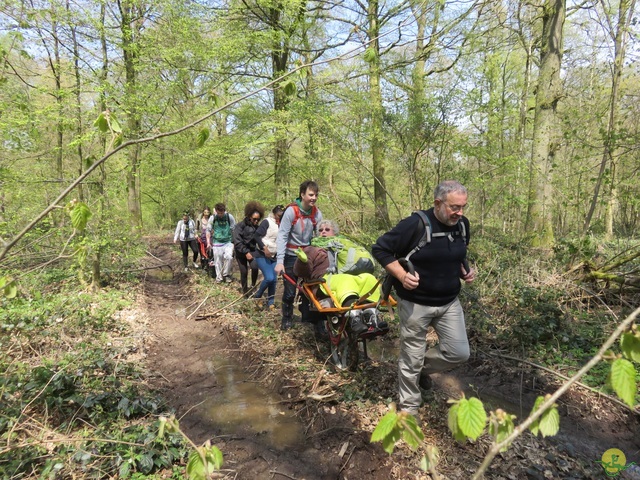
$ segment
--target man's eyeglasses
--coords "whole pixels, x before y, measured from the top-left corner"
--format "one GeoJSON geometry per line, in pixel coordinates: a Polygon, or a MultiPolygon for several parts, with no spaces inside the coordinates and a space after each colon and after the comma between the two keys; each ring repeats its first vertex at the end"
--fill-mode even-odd
{"type": "Polygon", "coordinates": [[[461,211],[469,209],[468,208],[468,204],[462,205],[463,206],[457,205],[450,205],[443,201],[441,202],[450,209],[453,213],[457,213],[461,211]]]}
{"type": "Polygon", "coordinates": [[[321,228],[320,227],[319,232],[331,232],[332,230],[332,228],[321,228]]]}

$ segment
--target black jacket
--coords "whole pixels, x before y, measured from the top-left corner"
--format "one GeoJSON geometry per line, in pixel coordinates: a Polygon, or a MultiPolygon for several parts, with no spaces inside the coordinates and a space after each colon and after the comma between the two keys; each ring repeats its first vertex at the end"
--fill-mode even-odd
{"type": "Polygon", "coordinates": [[[248,253],[254,253],[257,249],[255,238],[256,227],[252,223],[250,219],[246,218],[237,224],[233,231],[233,238],[235,251],[244,257],[248,253]]]}
{"type": "MultiPolygon", "coordinates": [[[[468,219],[464,216],[459,220],[465,224],[466,239],[458,235],[450,237],[446,236],[433,237],[430,243],[425,245],[412,255],[410,259],[420,277],[419,284],[415,290],[407,290],[402,287],[399,281],[395,280],[394,285],[397,294],[401,299],[428,306],[441,306],[452,302],[460,292],[461,263],[465,259],[470,230],[468,219]]],[[[418,244],[425,230],[423,222],[416,213],[402,220],[391,230],[379,237],[372,247],[372,254],[383,267],[406,255],[418,244]]],[[[460,225],[448,226],[439,222],[432,208],[425,212],[431,221],[432,233],[443,232],[461,232],[460,225]]]]}

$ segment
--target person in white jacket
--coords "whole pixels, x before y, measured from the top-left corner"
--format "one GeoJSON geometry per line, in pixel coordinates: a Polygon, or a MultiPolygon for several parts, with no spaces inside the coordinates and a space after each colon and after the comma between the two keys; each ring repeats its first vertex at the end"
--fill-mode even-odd
{"type": "Polygon", "coordinates": [[[199,252],[196,237],[197,234],[195,222],[189,217],[189,212],[185,211],[181,220],[177,224],[174,235],[174,243],[180,242],[180,244],[183,256],[183,263],[185,272],[188,272],[188,251],[190,247],[193,252],[193,265],[195,269],[199,268],[197,261],[199,252]]]}

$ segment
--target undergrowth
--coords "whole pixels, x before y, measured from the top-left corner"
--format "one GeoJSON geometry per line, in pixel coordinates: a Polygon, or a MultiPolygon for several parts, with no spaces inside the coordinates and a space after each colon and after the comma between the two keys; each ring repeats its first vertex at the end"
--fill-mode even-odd
{"type": "MultiPolygon", "coordinates": [[[[562,373],[570,375],[591,359],[598,348],[614,330],[621,319],[632,311],[633,291],[614,293],[603,289],[601,285],[586,282],[577,275],[576,265],[593,264],[595,259],[615,258],[628,244],[598,242],[594,237],[574,240],[567,239],[559,241],[553,252],[536,251],[503,237],[497,238],[493,235],[475,238],[470,247],[470,253],[478,270],[478,277],[472,285],[464,288],[462,296],[468,325],[480,344],[501,350],[524,353],[525,358],[562,373]]],[[[602,387],[607,383],[608,368],[604,364],[588,373],[582,381],[591,386],[602,387]]],[[[619,355],[620,349],[616,346],[612,352],[619,355]]]]}
{"type": "Polygon", "coordinates": [[[128,360],[128,355],[134,355],[137,347],[132,340],[131,326],[124,313],[134,300],[131,289],[104,289],[98,292],[88,292],[57,269],[53,268],[21,282],[20,293],[16,298],[0,300],[0,348],[4,353],[0,360],[0,479],[37,478],[131,478],[139,474],[149,474],[160,469],[170,469],[186,458],[187,450],[182,436],[177,434],[157,439],[158,415],[165,407],[157,394],[146,387],[143,373],[135,363],[128,360]]]}

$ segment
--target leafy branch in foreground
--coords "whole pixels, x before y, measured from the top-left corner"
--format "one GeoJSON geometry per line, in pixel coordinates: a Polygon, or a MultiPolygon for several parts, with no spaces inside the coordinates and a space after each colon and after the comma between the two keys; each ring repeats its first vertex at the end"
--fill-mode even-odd
{"type": "Polygon", "coordinates": [[[180,429],[178,420],[173,415],[169,417],[160,417],[160,424],[157,437],[162,438],[165,433],[180,433],[193,448],[188,461],[186,471],[190,480],[206,480],[213,477],[214,472],[221,469],[223,462],[223,456],[221,451],[216,447],[211,445],[208,440],[201,446],[195,445],[184,432],[180,429]]]}
{"type": "MultiPolygon", "coordinates": [[[[472,480],[481,478],[497,454],[506,451],[514,440],[528,429],[535,435],[552,436],[559,431],[560,417],[555,401],[585,374],[602,360],[612,360],[609,382],[618,396],[633,409],[638,387],[635,382],[636,370],[633,362],[640,362],[640,331],[633,322],[640,313],[639,307],[621,323],[605,342],[593,358],[574,375],[552,394],[537,398],[530,414],[521,424],[516,427],[514,421],[516,417],[500,409],[490,412],[488,418],[481,400],[474,397],[467,399],[463,395],[461,399],[448,401],[453,404],[448,413],[448,426],[457,441],[462,442],[468,439],[475,440],[484,433],[488,421],[489,433],[493,438],[493,444],[477,471],[473,475],[472,480]],[[615,356],[607,351],[619,337],[622,356],[615,356]]],[[[397,442],[402,439],[414,450],[418,448],[424,437],[414,418],[405,412],[397,412],[393,403],[390,410],[380,421],[371,436],[371,442],[382,442],[384,450],[391,454],[397,442]]],[[[426,456],[422,458],[420,468],[431,473],[433,478],[438,478],[435,468],[437,452],[434,447],[428,447],[426,456]]]]}

